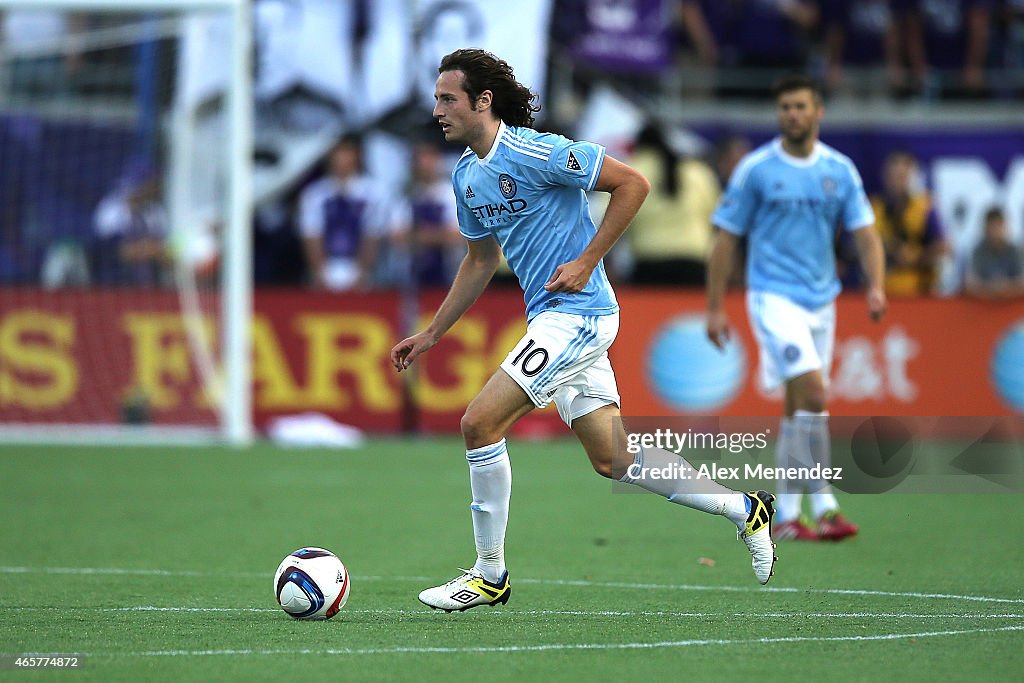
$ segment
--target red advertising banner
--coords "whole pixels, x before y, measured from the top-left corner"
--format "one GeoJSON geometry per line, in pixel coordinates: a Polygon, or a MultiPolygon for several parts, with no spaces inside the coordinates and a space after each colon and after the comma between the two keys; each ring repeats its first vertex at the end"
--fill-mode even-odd
{"type": "MultiPolygon", "coordinates": [[[[525,331],[521,293],[515,289],[489,291],[409,374],[395,374],[388,357],[391,346],[407,333],[400,320],[409,314],[395,293],[335,294],[300,291],[258,291],[252,328],[254,418],[261,427],[273,416],[315,411],[373,432],[394,432],[409,428],[456,432],[464,409],[525,331]]],[[[112,423],[128,419],[126,409],[141,398],[153,423],[214,424],[216,417],[203,387],[177,296],[174,292],[110,290],[48,291],[12,288],[0,291],[0,421],[7,423],[112,423]]],[[[831,375],[830,411],[837,415],[1003,415],[1024,413],[1024,304],[959,300],[895,300],[884,322],[870,323],[861,297],[850,295],[839,298],[835,357],[831,375]]],[[[728,301],[735,339],[724,354],[710,346],[703,335],[703,297],[699,292],[623,289],[618,292],[622,310],[620,334],[611,352],[626,415],[775,415],[782,409],[777,399],[758,388],[757,351],[748,326],[743,297],[736,293],[728,301]]],[[[425,325],[443,297],[442,292],[424,293],[419,303],[418,324],[425,325]]],[[[550,409],[525,421],[523,430],[557,428],[557,415],[550,409]]],[[[212,314],[201,322],[203,329],[215,339],[216,321],[212,314]]]]}
{"type": "Polygon", "coordinates": [[[462,413],[526,329],[522,294],[516,289],[495,289],[487,293],[408,373],[397,374],[390,362],[390,349],[401,339],[415,331],[402,328],[400,311],[416,320],[415,330],[426,325],[445,296],[443,291],[424,293],[417,303],[418,312],[405,309],[396,293],[352,294],[313,293],[302,291],[256,292],[253,331],[254,418],[259,427],[274,416],[309,411],[326,413],[338,421],[376,432],[393,432],[408,428],[433,432],[457,432],[462,413]]]}
{"type": "Polygon", "coordinates": [[[402,384],[389,361],[390,350],[399,337],[399,298],[391,293],[329,293],[294,291],[261,291],[256,293],[252,332],[253,352],[253,402],[255,423],[261,427],[272,416],[308,412],[324,413],[342,422],[372,431],[391,432],[401,429],[404,406],[402,384]]]}
{"type": "MultiPolygon", "coordinates": [[[[7,423],[117,423],[126,420],[133,405],[143,405],[150,421],[160,424],[215,425],[214,400],[205,393],[193,342],[176,292],[154,290],[52,290],[0,289],[0,421],[7,423]]],[[[387,359],[398,333],[398,298],[390,293],[353,296],[296,291],[258,293],[252,322],[253,402],[258,425],[275,415],[315,411],[376,431],[396,431],[401,427],[402,387],[387,359]]],[[[205,311],[199,324],[209,340],[205,345],[217,349],[216,314],[205,311]]]]}
{"type": "MultiPolygon", "coordinates": [[[[125,420],[125,411],[144,403],[153,422],[165,424],[215,425],[216,418],[198,376],[176,293],[133,290],[47,290],[12,288],[0,290],[0,420],[4,423],[116,423],[125,420]]],[[[214,332],[210,319],[202,321],[207,331],[214,332]]]]}
{"type": "MultiPolygon", "coordinates": [[[[1003,415],[1024,413],[1024,303],[984,302],[962,299],[895,299],[882,322],[870,322],[864,300],[852,293],[837,300],[837,328],[833,364],[830,375],[829,410],[834,415],[1003,415]]],[[[758,380],[758,350],[748,323],[744,296],[732,294],[727,303],[734,339],[724,353],[707,343],[703,328],[705,299],[701,293],[625,290],[618,294],[622,309],[620,333],[611,353],[623,401],[625,415],[773,415],[781,412],[780,397],[764,392],[758,380]]]]}

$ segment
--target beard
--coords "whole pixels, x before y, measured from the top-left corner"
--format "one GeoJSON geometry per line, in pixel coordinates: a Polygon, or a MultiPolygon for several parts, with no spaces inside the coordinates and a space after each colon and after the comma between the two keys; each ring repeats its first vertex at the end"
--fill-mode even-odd
{"type": "Polygon", "coordinates": [[[811,138],[813,134],[813,129],[809,127],[789,131],[783,130],[782,134],[787,142],[793,145],[802,145],[808,142],[811,138]]]}

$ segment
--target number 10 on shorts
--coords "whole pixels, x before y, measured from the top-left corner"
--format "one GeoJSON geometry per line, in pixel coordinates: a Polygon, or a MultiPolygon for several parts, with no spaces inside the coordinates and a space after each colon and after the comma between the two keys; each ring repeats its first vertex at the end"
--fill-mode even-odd
{"type": "Polygon", "coordinates": [[[514,366],[518,365],[523,375],[527,377],[532,377],[539,373],[548,364],[549,356],[547,349],[535,347],[535,342],[531,337],[526,345],[512,361],[511,365],[514,366]]]}

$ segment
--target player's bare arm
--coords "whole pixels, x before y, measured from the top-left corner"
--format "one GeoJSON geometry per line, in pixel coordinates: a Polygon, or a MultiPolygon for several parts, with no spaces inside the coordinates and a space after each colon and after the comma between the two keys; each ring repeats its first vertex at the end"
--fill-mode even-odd
{"type": "Polygon", "coordinates": [[[872,320],[879,321],[887,310],[887,299],[884,291],[885,261],[884,250],[881,240],[873,226],[867,226],[853,232],[856,247],[860,263],[868,282],[868,286],[866,295],[869,314],[872,320]]]}
{"type": "Polygon", "coordinates": [[[629,166],[607,155],[593,189],[610,193],[611,197],[600,227],[588,246],[577,259],[558,266],[545,286],[546,290],[552,292],[577,293],[585,288],[594,269],[628,227],[635,216],[650,190],[650,184],[643,175],[629,166]]]}
{"type": "Polygon", "coordinates": [[[715,241],[708,265],[707,280],[707,309],[706,330],[708,338],[718,349],[723,349],[730,336],[728,319],[724,307],[724,299],[731,270],[738,238],[727,230],[718,229],[715,241]]]}
{"type": "Polygon", "coordinates": [[[417,356],[432,348],[447,330],[451,328],[478,298],[493,276],[500,262],[500,247],[494,239],[468,240],[468,250],[445,299],[442,303],[431,322],[425,329],[395,345],[391,351],[391,361],[398,372],[408,368],[417,356]]]}

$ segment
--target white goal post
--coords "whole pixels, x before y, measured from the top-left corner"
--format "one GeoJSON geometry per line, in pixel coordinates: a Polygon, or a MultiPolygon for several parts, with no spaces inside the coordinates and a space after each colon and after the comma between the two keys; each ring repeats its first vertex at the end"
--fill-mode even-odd
{"type": "MultiPolygon", "coordinates": [[[[218,369],[207,382],[221,387],[208,393],[218,424],[210,433],[211,438],[237,445],[247,444],[253,439],[250,354],[250,328],[252,313],[251,235],[253,210],[253,136],[252,59],[253,37],[252,8],[250,0],[0,0],[0,11],[19,10],[54,10],[77,13],[170,13],[179,18],[192,11],[215,12],[221,17],[230,17],[230,72],[224,92],[224,132],[226,136],[223,186],[224,204],[219,285],[220,291],[220,331],[218,369]]],[[[166,182],[170,223],[175,221],[175,190],[187,182],[188,164],[181,162],[181,155],[189,152],[174,140],[176,134],[188,135],[188,119],[197,113],[181,109],[185,104],[175,104],[167,132],[166,146],[170,160],[166,182]]],[[[112,441],[126,440],[118,437],[116,425],[77,425],[66,434],[38,425],[25,424],[27,435],[39,426],[37,437],[27,436],[32,440],[95,440],[97,434],[110,435],[112,441]]],[[[174,441],[173,431],[155,427],[149,431],[134,429],[125,430],[127,441],[154,441],[174,441]]],[[[0,439],[22,439],[4,429],[0,439]]]]}

